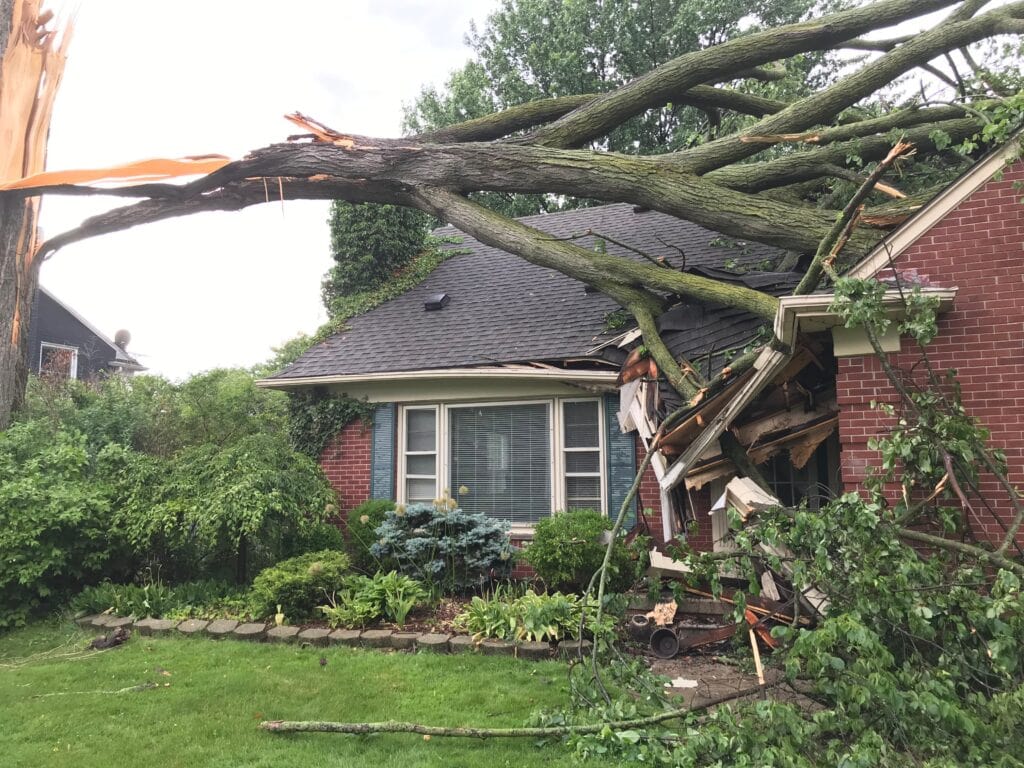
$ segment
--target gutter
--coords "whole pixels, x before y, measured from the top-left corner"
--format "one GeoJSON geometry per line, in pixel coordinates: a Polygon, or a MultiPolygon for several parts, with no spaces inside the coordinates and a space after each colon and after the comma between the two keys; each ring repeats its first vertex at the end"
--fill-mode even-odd
{"type": "MultiPolygon", "coordinates": [[[[661,480],[662,490],[669,491],[680,483],[704,453],[774,378],[794,356],[796,339],[802,324],[818,326],[807,330],[821,331],[840,324],[838,317],[828,310],[834,300],[834,294],[809,294],[781,297],[773,328],[777,348],[766,347],[754,362],[755,374],[736,394],[730,402],[672,465],[661,480]]],[[[940,311],[950,308],[957,292],[956,288],[924,288],[920,291],[925,295],[936,296],[940,302],[940,311]]],[[[883,297],[883,304],[892,315],[897,316],[902,312],[904,294],[896,290],[888,290],[883,297]]]]}
{"type": "Polygon", "coordinates": [[[577,371],[558,369],[490,367],[434,369],[357,374],[314,376],[287,378],[268,378],[255,381],[257,387],[285,390],[313,386],[394,381],[457,380],[489,380],[557,381],[562,382],[604,384],[614,387],[619,371],[577,371]]]}

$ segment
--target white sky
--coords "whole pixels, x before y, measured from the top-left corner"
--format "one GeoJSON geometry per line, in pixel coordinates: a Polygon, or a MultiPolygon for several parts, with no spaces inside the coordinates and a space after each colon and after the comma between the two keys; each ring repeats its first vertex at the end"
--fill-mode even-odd
{"type": "MultiPolygon", "coordinates": [[[[239,158],[248,150],[282,140],[296,129],[281,116],[296,109],[342,131],[381,136],[399,135],[402,102],[411,102],[425,83],[439,84],[471,55],[463,40],[471,18],[481,22],[496,0],[314,0],[282,2],[267,0],[89,0],[76,4],[62,0],[43,4],[57,10],[77,5],[78,13],[65,76],[58,94],[49,145],[48,169],[97,167],[146,157],[220,153],[239,158]]],[[[326,202],[287,202],[259,206],[237,213],[209,213],[166,221],[68,246],[43,265],[40,282],[110,337],[121,327],[133,334],[129,348],[152,372],[178,378],[217,366],[246,366],[268,359],[272,348],[301,331],[310,332],[326,319],[319,297],[320,278],[330,265],[326,202]]],[[[50,196],[43,203],[41,224],[47,237],[72,227],[88,215],[125,203],[115,198],[74,199],[50,196]]]]}

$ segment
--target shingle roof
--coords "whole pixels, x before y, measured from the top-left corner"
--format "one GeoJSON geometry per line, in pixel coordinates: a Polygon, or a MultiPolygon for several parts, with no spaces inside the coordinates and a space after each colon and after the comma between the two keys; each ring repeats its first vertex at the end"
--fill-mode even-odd
{"type": "MultiPolygon", "coordinates": [[[[415,288],[348,322],[348,328],[317,345],[271,379],[281,379],[391,372],[581,358],[603,338],[607,315],[618,306],[604,294],[586,293],[581,283],[558,272],[531,264],[518,257],[481,243],[447,226],[434,232],[440,236],[461,236],[461,243],[443,246],[467,251],[447,260],[415,288]],[[425,298],[442,292],[451,297],[447,307],[436,311],[424,310],[425,298]]],[[[522,222],[562,238],[591,230],[654,255],[666,257],[675,268],[721,267],[728,258],[747,265],[778,258],[782,251],[762,244],[731,241],[699,226],[653,211],[636,212],[629,204],[614,204],[522,218],[522,222]]],[[[635,260],[641,256],[607,242],[607,252],[635,260]]],[[[593,248],[595,237],[588,236],[574,241],[584,247],[593,248]]]]}

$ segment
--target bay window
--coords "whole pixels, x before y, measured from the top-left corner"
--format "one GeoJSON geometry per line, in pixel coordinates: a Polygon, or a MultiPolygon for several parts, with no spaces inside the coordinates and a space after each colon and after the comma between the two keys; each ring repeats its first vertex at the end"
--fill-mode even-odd
{"type": "Polygon", "coordinates": [[[465,509],[508,521],[516,528],[527,528],[557,510],[589,507],[605,511],[605,490],[603,419],[600,399],[550,399],[541,401],[442,404],[435,406],[404,406],[400,423],[399,500],[404,503],[430,502],[447,491],[465,509]]]}

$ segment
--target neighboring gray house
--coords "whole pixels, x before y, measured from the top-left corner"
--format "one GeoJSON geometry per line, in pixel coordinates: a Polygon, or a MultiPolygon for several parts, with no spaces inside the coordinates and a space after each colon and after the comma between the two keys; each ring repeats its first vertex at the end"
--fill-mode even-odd
{"type": "Polygon", "coordinates": [[[113,341],[70,307],[63,303],[44,287],[40,286],[33,303],[29,333],[28,367],[31,372],[37,374],[45,373],[62,377],[86,380],[114,373],[129,375],[146,369],[126,349],[130,337],[126,331],[118,331],[113,341]]]}

